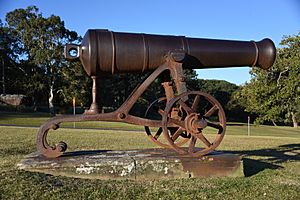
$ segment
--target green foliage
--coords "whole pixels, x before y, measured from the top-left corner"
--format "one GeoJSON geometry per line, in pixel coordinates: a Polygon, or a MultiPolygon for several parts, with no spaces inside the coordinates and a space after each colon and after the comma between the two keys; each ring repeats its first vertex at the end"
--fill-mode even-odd
{"type": "Polygon", "coordinates": [[[269,69],[265,71],[254,67],[251,72],[252,77],[251,81],[235,94],[235,99],[240,100],[247,111],[258,114],[257,123],[261,123],[271,121],[274,123],[279,122],[293,122],[293,126],[297,126],[296,117],[299,119],[300,107],[300,38],[300,34],[293,36],[285,36],[281,43],[282,47],[277,50],[277,58],[275,64],[269,69]]]}
{"type": "Polygon", "coordinates": [[[50,73],[52,66],[58,66],[62,64],[59,61],[62,57],[63,44],[67,42],[77,40],[77,34],[68,30],[64,27],[64,22],[57,16],[52,15],[47,18],[43,17],[41,13],[38,12],[38,8],[34,6],[30,6],[25,9],[17,9],[11,12],[7,13],[6,18],[7,25],[10,30],[10,34],[14,36],[21,51],[23,51],[22,56],[27,58],[32,64],[38,65],[38,67],[44,68],[46,73],[50,73]]]}
{"type": "Polygon", "coordinates": [[[85,106],[89,105],[90,100],[91,96],[91,81],[90,77],[87,76],[80,62],[69,62],[67,67],[62,68],[61,71],[61,76],[60,85],[57,90],[57,94],[60,96],[56,100],[56,105],[60,105],[62,107],[66,105],[72,105],[72,100],[74,96],[76,100],[76,105],[85,106]]]}
{"type": "MultiPolygon", "coordinates": [[[[116,74],[112,75],[108,74],[105,74],[100,77],[99,84],[99,89],[100,103],[105,107],[110,107],[115,109],[121,106],[134,89],[142,83],[152,72],[148,72],[146,73],[132,73],[116,74]]],[[[161,97],[165,96],[163,88],[161,84],[161,79],[159,76],[147,89],[138,100],[135,111],[142,112],[134,114],[139,114],[143,116],[145,111],[150,104],[154,101],[161,97]]],[[[193,70],[185,70],[185,74],[188,82],[190,82],[196,78],[196,72],[193,70]]]]}
{"type": "Polygon", "coordinates": [[[234,91],[238,89],[238,86],[236,85],[223,80],[206,80],[201,79],[197,80],[198,83],[197,88],[202,91],[210,94],[216,98],[223,106],[227,107],[227,103],[228,103],[231,97],[231,95],[234,91]]]}
{"type": "MultiPolygon", "coordinates": [[[[70,74],[62,71],[68,71],[64,68],[72,67],[63,57],[63,48],[66,43],[75,42],[79,39],[76,32],[66,29],[62,20],[57,16],[52,15],[48,17],[43,17],[36,6],[30,6],[25,9],[17,9],[6,14],[6,24],[1,26],[3,34],[7,35],[5,45],[6,55],[14,60],[12,66],[17,66],[11,69],[16,76],[7,76],[7,83],[13,83],[8,90],[13,93],[22,93],[32,98],[35,105],[37,102],[46,101],[49,97],[49,106],[51,106],[55,95],[62,88],[64,78],[68,78],[70,74]]],[[[60,102],[62,100],[57,97],[54,101],[60,102]]],[[[7,67],[6,66],[8,73],[11,67],[7,67]]],[[[69,93],[74,88],[71,87],[68,92],[69,93]]],[[[66,97],[61,99],[67,101],[66,97]]],[[[66,88],[63,93],[67,93],[66,88]]]]}
{"type": "Polygon", "coordinates": [[[187,83],[189,90],[196,90],[208,93],[215,97],[220,103],[225,110],[227,117],[231,120],[237,121],[241,121],[247,118],[247,113],[244,112],[239,102],[237,102],[231,101],[232,96],[235,91],[239,89],[239,86],[236,85],[223,80],[209,80],[199,79],[193,78],[195,79],[189,79],[188,78],[187,83]]]}

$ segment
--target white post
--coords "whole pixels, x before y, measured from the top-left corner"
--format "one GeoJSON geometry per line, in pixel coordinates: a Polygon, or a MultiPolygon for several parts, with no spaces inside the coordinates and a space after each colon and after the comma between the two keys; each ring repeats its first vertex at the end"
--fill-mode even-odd
{"type": "MultiPolygon", "coordinates": [[[[76,113],[76,106],[75,97],[73,97],[73,114],[75,117],[76,113]]],[[[73,128],[77,127],[75,126],[75,122],[73,122],[73,128]]]]}
{"type": "Polygon", "coordinates": [[[248,116],[248,136],[250,136],[250,116],[248,116]]]}

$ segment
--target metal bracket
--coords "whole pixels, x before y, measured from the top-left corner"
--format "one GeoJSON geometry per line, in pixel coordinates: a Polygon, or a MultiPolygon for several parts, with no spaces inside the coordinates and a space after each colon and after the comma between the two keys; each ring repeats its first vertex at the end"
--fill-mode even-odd
{"type": "Polygon", "coordinates": [[[80,46],[76,44],[67,44],[64,49],[64,55],[66,59],[71,61],[75,60],[79,60],[80,52],[80,46]]]}

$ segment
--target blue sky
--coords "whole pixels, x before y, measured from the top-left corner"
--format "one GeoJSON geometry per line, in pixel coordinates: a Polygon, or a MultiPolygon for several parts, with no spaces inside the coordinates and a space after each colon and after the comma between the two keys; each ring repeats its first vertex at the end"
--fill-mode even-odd
{"type": "MultiPolygon", "coordinates": [[[[87,29],[92,28],[104,28],[121,32],[138,32],[158,34],[181,35],[191,37],[225,39],[248,40],[260,40],[266,37],[271,38],[277,47],[283,35],[290,35],[297,34],[300,30],[300,0],[253,0],[249,1],[243,0],[187,0],[183,1],[167,0],[150,0],[146,1],[138,0],[126,0],[120,1],[108,0],[104,1],[100,0],[38,0],[0,0],[0,18],[3,22],[6,13],[17,8],[25,8],[30,5],[36,5],[45,17],[52,14],[60,16],[65,22],[66,27],[77,32],[83,36],[87,29]]],[[[243,67],[241,68],[211,69],[205,70],[197,70],[198,78],[211,79],[219,79],[228,81],[237,84],[242,84],[250,80],[249,67],[243,67]]]]}

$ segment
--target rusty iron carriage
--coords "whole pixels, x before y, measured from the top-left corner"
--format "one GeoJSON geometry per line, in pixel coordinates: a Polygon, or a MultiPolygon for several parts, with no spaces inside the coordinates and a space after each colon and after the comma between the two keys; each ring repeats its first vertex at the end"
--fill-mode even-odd
{"type": "Polygon", "coordinates": [[[211,39],[190,38],[182,36],[156,35],[136,33],[123,33],[100,29],[91,29],[86,32],[81,45],[69,44],[65,46],[65,57],[69,60],[80,60],[87,74],[93,79],[92,94],[92,103],[89,109],[84,114],[73,116],[63,116],[52,118],[40,127],[37,138],[37,148],[39,153],[47,157],[57,157],[63,154],[67,148],[66,143],[60,142],[54,146],[49,145],[47,141],[47,134],[50,129],[56,130],[61,122],[94,121],[107,121],[124,122],[144,126],[147,134],[152,141],[160,146],[172,149],[184,156],[200,157],[209,153],[219,146],[224,136],[226,128],[226,119],[224,111],[219,102],[212,96],[206,93],[198,91],[187,91],[185,77],[183,69],[193,69],[250,66],[256,66],[267,70],[274,62],[276,55],[276,50],[273,42],[269,39],[264,39],[258,42],[250,41],[217,40],[211,39]],[[125,102],[115,111],[108,113],[99,113],[97,94],[97,79],[103,74],[112,74],[128,72],[144,72],[153,71],[144,82],[137,86],[125,102]],[[130,111],[139,98],[153,81],[159,77],[162,85],[165,95],[149,105],[144,117],[134,116],[130,111]],[[156,118],[151,117],[150,112],[156,113],[156,118]],[[215,135],[206,133],[214,131],[215,135]]]}

